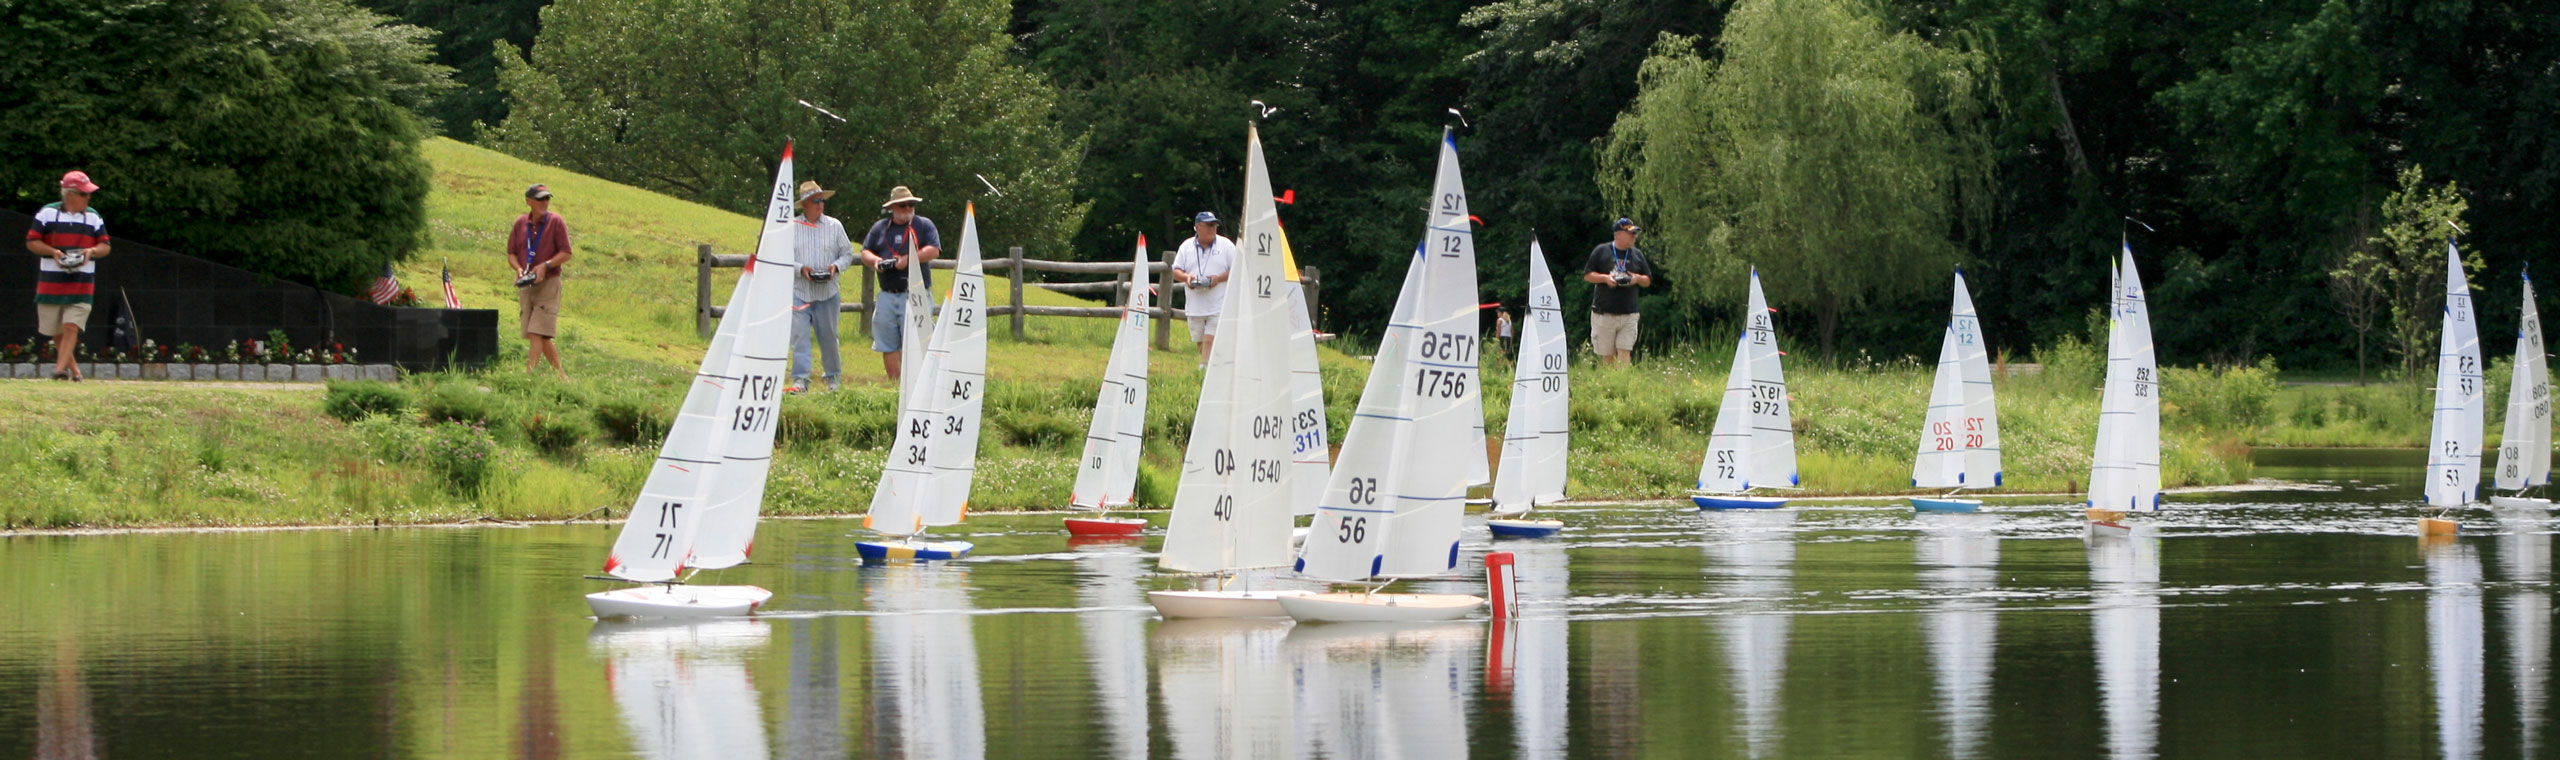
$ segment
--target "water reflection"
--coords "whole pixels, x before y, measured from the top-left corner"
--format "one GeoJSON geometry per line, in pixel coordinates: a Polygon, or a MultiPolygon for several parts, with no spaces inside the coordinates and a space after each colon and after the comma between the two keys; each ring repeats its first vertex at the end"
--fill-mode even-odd
{"type": "Polygon", "coordinates": [[[750,619],[684,623],[633,621],[601,621],[589,634],[589,649],[607,656],[607,683],[637,756],[649,758],[766,758],[767,744],[756,691],[749,675],[746,660],[765,645],[770,632],[764,622],[750,619]]]}
{"type": "Polygon", "coordinates": [[[1284,647],[1300,692],[1298,755],[1403,758],[1454,758],[1467,756],[1465,707],[1476,679],[1472,656],[1485,635],[1486,623],[1465,621],[1433,624],[1389,623],[1332,623],[1293,626],[1286,635],[1284,647]]]}
{"type": "Polygon", "coordinates": [[[1566,750],[1569,697],[1569,624],[1566,618],[1570,599],[1568,556],[1562,541],[1543,541],[1509,542],[1497,547],[1514,555],[1518,608],[1512,621],[1496,621],[1490,625],[1494,643],[1487,647],[1486,689],[1496,696],[1507,698],[1515,730],[1516,749],[1522,757],[1558,757],[1566,750]]]}
{"type": "Polygon", "coordinates": [[[2428,630],[2439,739],[2443,757],[2454,760],[2479,757],[2483,727],[2484,682],[2482,567],[2473,547],[2443,537],[2423,543],[2428,583],[2428,630]]]}
{"type": "Polygon", "coordinates": [[[2549,585],[2552,550],[2546,511],[2538,510],[2501,512],[2501,531],[2497,543],[2503,574],[2517,587],[2506,592],[2501,604],[2506,618],[2510,675],[2513,683],[2520,726],[2520,757],[2538,757],[2549,668],[2552,608],[2549,585]]]}
{"type": "Polygon", "coordinates": [[[984,715],[967,579],[968,566],[961,562],[864,566],[867,609],[880,613],[867,618],[873,655],[871,685],[872,709],[871,754],[916,757],[979,757],[985,754],[984,715]]]}
{"type": "Polygon", "coordinates": [[[2159,537],[2145,526],[2128,536],[2091,536],[2085,540],[2093,591],[2092,627],[2109,758],[2147,758],[2156,756],[2160,694],[2160,663],[2161,641],[2159,595],[2160,570],[2159,537]]]}
{"type": "Polygon", "coordinates": [[[1701,513],[1710,526],[1704,550],[1711,590],[1736,601],[1731,609],[1710,619],[1721,640],[1733,689],[1740,696],[1742,729],[1750,758],[1772,755],[1780,739],[1781,695],[1785,674],[1792,620],[1784,605],[1793,596],[1795,547],[1792,531],[1797,514],[1794,510],[1701,513]]]}
{"type": "Polygon", "coordinates": [[[1141,581],[1150,571],[1145,556],[1134,542],[1085,542],[1076,546],[1077,565],[1084,576],[1076,592],[1080,607],[1108,609],[1078,614],[1087,658],[1094,672],[1095,697],[1101,710],[1110,757],[1138,757],[1148,753],[1148,691],[1146,622],[1154,616],[1145,600],[1141,581]]]}
{"type": "Polygon", "coordinates": [[[1961,760],[1979,755],[1989,720],[1992,668],[1998,621],[1996,605],[1986,594],[1997,588],[1998,514],[1916,514],[1922,532],[1914,548],[1920,584],[1937,596],[1920,618],[1932,665],[1939,712],[1945,722],[1950,756],[1961,760]]]}
{"type": "Polygon", "coordinates": [[[838,617],[821,617],[801,621],[790,630],[792,634],[789,681],[786,686],[786,711],[783,728],[783,756],[791,758],[844,757],[847,753],[841,717],[838,617]]]}
{"type": "Polygon", "coordinates": [[[1268,757],[1290,755],[1294,739],[1292,727],[1298,724],[1291,700],[1291,669],[1282,652],[1282,643],[1291,626],[1287,619],[1231,619],[1199,618],[1160,621],[1150,639],[1166,724],[1176,758],[1268,757]]]}
{"type": "Polygon", "coordinates": [[[36,694],[36,744],[34,756],[38,760],[89,760],[98,756],[91,702],[81,674],[81,658],[78,635],[57,636],[50,666],[42,675],[36,694]]]}

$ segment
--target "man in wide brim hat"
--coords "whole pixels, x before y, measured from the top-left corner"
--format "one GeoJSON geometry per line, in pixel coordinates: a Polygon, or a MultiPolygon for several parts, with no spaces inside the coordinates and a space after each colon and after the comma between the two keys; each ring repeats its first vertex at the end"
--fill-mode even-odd
{"type": "Polygon", "coordinates": [[[836,275],[852,265],[853,247],[840,221],[824,214],[826,200],[836,193],[813,181],[802,181],[797,188],[798,219],[794,228],[796,273],[793,288],[791,359],[791,382],[786,391],[797,393],[810,388],[811,346],[813,339],[820,350],[825,383],[830,390],[839,387],[841,372],[838,332],[842,299],[836,275]]]}
{"type": "Polygon", "coordinates": [[[870,315],[874,350],[881,353],[886,376],[894,382],[902,378],[901,351],[904,346],[902,329],[909,310],[910,271],[921,281],[917,308],[930,309],[931,273],[928,264],[938,258],[941,252],[938,229],[930,219],[916,213],[916,206],[923,201],[906,186],[895,186],[881,207],[888,215],[874,224],[865,236],[860,254],[863,265],[878,269],[880,289],[883,295],[870,315]]]}

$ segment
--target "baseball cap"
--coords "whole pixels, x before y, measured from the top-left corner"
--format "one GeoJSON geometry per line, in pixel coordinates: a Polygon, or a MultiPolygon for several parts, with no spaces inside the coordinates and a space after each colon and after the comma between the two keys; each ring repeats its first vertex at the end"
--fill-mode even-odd
{"type": "Polygon", "coordinates": [[[1219,224],[1219,218],[1212,212],[1204,211],[1195,215],[1194,222],[1196,223],[1219,224]]]}
{"type": "Polygon", "coordinates": [[[1631,218],[1621,217],[1613,224],[1613,231],[1640,232],[1642,228],[1635,223],[1631,218]]]}
{"type": "Polygon", "coordinates": [[[539,183],[529,186],[525,192],[525,197],[529,199],[547,200],[552,197],[552,193],[545,184],[539,183]]]}
{"type": "Polygon", "coordinates": [[[67,173],[61,178],[60,184],[62,188],[76,190],[82,193],[95,193],[101,188],[83,171],[74,170],[67,173]]]}

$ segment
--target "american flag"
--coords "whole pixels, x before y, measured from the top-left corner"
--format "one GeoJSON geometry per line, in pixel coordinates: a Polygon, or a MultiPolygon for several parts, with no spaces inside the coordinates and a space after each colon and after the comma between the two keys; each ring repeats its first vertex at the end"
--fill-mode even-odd
{"type": "Polygon", "coordinates": [[[445,309],[458,309],[462,308],[455,290],[448,264],[442,271],[442,278],[445,309]]]}
{"type": "Polygon", "coordinates": [[[398,296],[402,287],[396,279],[396,275],[390,265],[386,264],[382,275],[373,286],[371,293],[371,301],[381,305],[390,305],[398,296]]]}

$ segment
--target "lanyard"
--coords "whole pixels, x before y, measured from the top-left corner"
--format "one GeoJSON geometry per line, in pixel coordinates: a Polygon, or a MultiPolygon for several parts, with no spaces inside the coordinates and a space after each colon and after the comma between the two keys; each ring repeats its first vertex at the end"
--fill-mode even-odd
{"type": "Polygon", "coordinates": [[[547,229],[548,215],[532,226],[526,238],[525,261],[528,267],[532,266],[535,262],[541,238],[547,229]]]}

